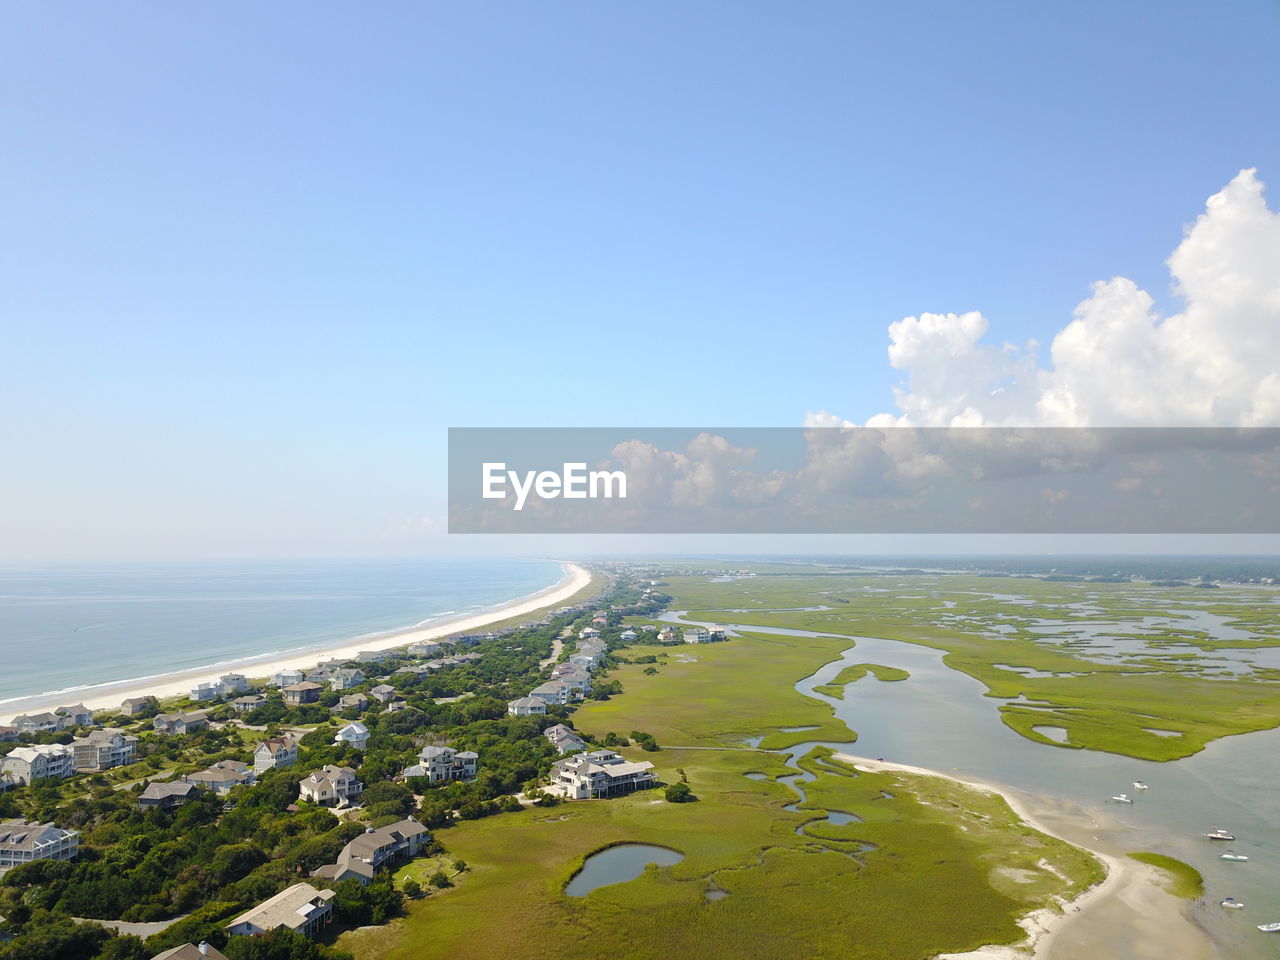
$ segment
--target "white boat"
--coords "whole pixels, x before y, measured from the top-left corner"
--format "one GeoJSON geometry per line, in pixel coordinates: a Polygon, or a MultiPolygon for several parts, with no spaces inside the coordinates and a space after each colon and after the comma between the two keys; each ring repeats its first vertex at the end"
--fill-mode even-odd
{"type": "Polygon", "coordinates": [[[1250,859],[1248,856],[1239,854],[1229,850],[1220,855],[1219,859],[1226,861],[1239,862],[1246,862],[1250,859]]]}
{"type": "Polygon", "coordinates": [[[1139,780],[1133,782],[1133,788],[1137,790],[1144,791],[1148,789],[1148,786],[1143,781],[1139,780]]]}
{"type": "Polygon", "coordinates": [[[1115,802],[1132,804],[1134,800],[1128,798],[1126,794],[1121,794],[1111,797],[1111,800],[1115,802]]]}
{"type": "Polygon", "coordinates": [[[1258,925],[1258,929],[1264,932],[1280,932],[1280,922],[1262,924],[1258,925]]]}
{"type": "Polygon", "coordinates": [[[1246,905],[1242,902],[1237,900],[1233,897],[1228,897],[1218,902],[1221,907],[1232,909],[1244,909],[1246,905]]]}
{"type": "Polygon", "coordinates": [[[1227,831],[1220,828],[1214,827],[1211,831],[1205,835],[1208,839],[1222,841],[1233,841],[1237,838],[1227,831]]]}

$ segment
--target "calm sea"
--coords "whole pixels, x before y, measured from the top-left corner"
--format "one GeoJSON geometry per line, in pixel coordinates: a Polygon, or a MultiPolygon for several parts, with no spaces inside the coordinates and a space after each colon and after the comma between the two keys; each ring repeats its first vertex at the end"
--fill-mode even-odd
{"type": "Polygon", "coordinates": [[[478,611],[547,588],[562,579],[561,566],[554,561],[506,558],[360,560],[356,561],[193,562],[99,566],[0,567],[0,702],[92,684],[146,677],[270,653],[316,648],[359,636],[411,626],[444,616],[478,611]]]}

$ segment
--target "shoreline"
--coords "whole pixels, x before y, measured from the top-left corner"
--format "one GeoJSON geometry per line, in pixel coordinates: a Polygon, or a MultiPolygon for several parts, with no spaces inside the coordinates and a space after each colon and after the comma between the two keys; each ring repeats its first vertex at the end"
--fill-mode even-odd
{"type": "Polygon", "coordinates": [[[1211,960],[1219,955],[1205,932],[1190,916],[1185,902],[1160,887],[1160,872],[1113,849],[1107,849],[1096,831],[1102,828],[1087,811],[1077,805],[1025,793],[1010,787],[906,764],[888,762],[837,751],[834,757],[868,772],[896,772],[940,778],[1002,797],[1016,816],[1033,829],[1084,849],[1104,864],[1106,878],[1062,905],[1062,913],[1043,907],[1017,920],[1027,936],[1020,944],[988,945],[964,953],[940,954],[935,960],[1071,960],[1083,956],[1159,957],[1165,960],[1211,960]]]}
{"type": "Polygon", "coordinates": [[[280,670],[310,666],[328,659],[353,657],[361,651],[378,651],[475,630],[515,617],[525,616],[545,608],[560,606],[590,583],[591,575],[587,569],[571,561],[561,561],[563,576],[557,583],[531,594],[513,599],[475,613],[449,615],[411,626],[352,637],[307,649],[237,658],[171,672],[13,698],[3,705],[5,717],[50,711],[62,706],[81,703],[92,710],[116,709],[124,699],[148,695],[162,699],[187,694],[196,683],[217,679],[222,674],[233,672],[242,673],[251,678],[267,677],[280,670]]]}

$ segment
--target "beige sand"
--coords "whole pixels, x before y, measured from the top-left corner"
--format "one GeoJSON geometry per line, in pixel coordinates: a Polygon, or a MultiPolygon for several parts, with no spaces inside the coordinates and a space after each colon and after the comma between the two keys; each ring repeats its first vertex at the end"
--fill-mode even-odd
{"type": "Polygon", "coordinates": [[[835,757],[871,772],[892,771],[944,778],[1003,796],[1016,815],[1033,828],[1090,851],[1106,865],[1107,878],[1069,903],[1062,914],[1042,909],[1022,919],[1021,924],[1027,932],[1027,940],[1015,946],[989,946],[967,953],[941,955],[937,960],[1080,960],[1084,958],[1135,958],[1139,960],[1213,960],[1220,956],[1205,933],[1191,920],[1188,903],[1161,889],[1159,870],[1130,859],[1101,839],[1105,826],[1077,805],[1048,797],[1040,797],[981,781],[956,777],[929,769],[837,753],[835,757]]]}
{"type": "Polygon", "coordinates": [[[282,656],[249,658],[140,679],[101,684],[87,689],[15,700],[5,706],[13,715],[53,710],[60,706],[81,703],[93,710],[118,707],[124,699],[148,695],[168,697],[186,694],[198,683],[215,680],[223,674],[236,672],[261,679],[284,669],[304,668],[325,660],[351,658],[361,651],[382,650],[459,633],[474,631],[503,620],[531,614],[541,609],[559,606],[589,584],[591,575],[586,569],[573,563],[563,562],[564,576],[559,583],[536,593],[475,614],[445,618],[426,626],[368,637],[346,640],[332,646],[282,656]]]}

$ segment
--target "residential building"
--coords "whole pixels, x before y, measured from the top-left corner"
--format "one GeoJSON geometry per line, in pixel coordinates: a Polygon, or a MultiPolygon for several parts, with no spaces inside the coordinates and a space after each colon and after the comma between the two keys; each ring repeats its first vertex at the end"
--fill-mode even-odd
{"type": "Polygon", "coordinates": [[[253,768],[254,775],[260,775],[272,769],[291,767],[297,762],[298,746],[292,737],[287,735],[262,741],[255,749],[253,768]]]}
{"type": "Polygon", "coordinates": [[[74,739],[71,744],[74,757],[74,763],[76,771],[98,772],[131,763],[134,759],[138,740],[137,736],[127,735],[118,729],[106,728],[91,731],[84,737],[74,739]]]}
{"type": "Polygon", "coordinates": [[[572,690],[568,685],[557,680],[551,680],[539,685],[531,691],[530,696],[536,697],[543,700],[547,703],[565,705],[571,700],[572,690]]]}
{"type": "Polygon", "coordinates": [[[155,956],[152,960],[228,960],[225,954],[203,940],[198,946],[187,943],[164,952],[155,956]]]}
{"type": "Polygon", "coordinates": [[[28,735],[38,733],[56,732],[63,729],[63,718],[51,712],[46,712],[30,715],[19,715],[13,719],[12,726],[18,729],[20,733],[28,735]]]}
{"type": "Polygon", "coordinates": [[[342,667],[333,672],[329,680],[330,688],[336,691],[348,690],[362,683],[366,679],[363,671],[356,667],[342,667]]]}
{"type": "Polygon", "coordinates": [[[43,778],[64,778],[74,774],[74,752],[70,746],[59,744],[41,744],[15,748],[0,760],[0,774],[19,785],[26,785],[43,778]]]}
{"type": "Polygon", "coordinates": [[[64,830],[50,823],[33,823],[24,819],[0,820],[0,871],[22,864],[45,859],[70,860],[78,855],[79,834],[75,831],[64,830]]]}
{"type": "Polygon", "coordinates": [[[90,726],[94,723],[93,712],[82,704],[60,707],[53,712],[62,719],[60,724],[65,728],[80,726],[90,726]]]}
{"type": "Polygon", "coordinates": [[[230,696],[235,694],[247,692],[250,688],[249,678],[237,673],[231,673],[220,677],[218,683],[219,691],[222,696],[230,696]]]}
{"type": "Polygon", "coordinates": [[[376,663],[386,659],[393,653],[389,650],[380,650],[378,651],[358,651],[356,658],[357,662],[364,663],[376,663]]]}
{"type": "Polygon", "coordinates": [[[153,718],[153,728],[157,733],[165,735],[183,735],[207,728],[208,724],[208,711],[204,710],[199,711],[158,714],[153,718]]]}
{"type": "Polygon", "coordinates": [[[317,702],[324,688],[321,684],[310,680],[305,680],[301,682],[285,686],[281,690],[286,704],[293,706],[317,702]]]}
{"type": "Polygon", "coordinates": [[[249,694],[235,699],[230,703],[237,716],[250,712],[266,703],[268,699],[264,696],[259,694],[249,694]]]}
{"type": "Polygon", "coordinates": [[[584,640],[599,637],[599,630],[592,627],[586,627],[579,631],[579,637],[584,640]]]}
{"type": "Polygon", "coordinates": [[[353,769],[326,764],[321,770],[315,771],[299,783],[299,798],[324,806],[347,806],[363,792],[364,786],[357,778],[353,769]]]}
{"type": "Polygon", "coordinates": [[[683,641],[687,644],[694,644],[705,643],[709,641],[710,637],[709,631],[701,627],[692,627],[683,629],[683,641]]]}
{"type": "Polygon", "coordinates": [[[369,691],[370,696],[382,703],[385,703],[396,698],[397,694],[393,686],[386,684],[380,684],[369,691]]]}
{"type": "Polygon", "coordinates": [[[220,796],[225,796],[238,786],[251,786],[255,781],[256,777],[252,768],[240,761],[226,760],[214,764],[205,770],[188,775],[183,778],[187,783],[197,787],[210,790],[220,796]]]}
{"type": "Polygon", "coordinates": [[[330,921],[333,909],[331,901],[336,895],[333,890],[319,890],[306,883],[300,883],[292,886],[231,921],[226,927],[231,935],[256,935],[265,934],[282,927],[309,936],[317,934],[322,926],[330,921]]]}
{"type": "Polygon", "coordinates": [[[369,699],[362,693],[355,693],[345,695],[339,699],[333,710],[339,712],[353,709],[362,712],[368,708],[369,704],[369,699]]]}
{"type": "Polygon", "coordinates": [[[513,700],[508,703],[508,714],[514,716],[546,715],[547,701],[537,697],[527,696],[513,700]]]}
{"type": "Polygon", "coordinates": [[[561,755],[582,751],[587,748],[587,743],[578,733],[571,728],[563,724],[558,724],[544,730],[544,736],[548,739],[561,755]]]}
{"type": "Polygon", "coordinates": [[[410,818],[378,829],[370,829],[347,844],[340,853],[336,863],[319,867],[310,876],[338,882],[352,878],[364,886],[371,882],[377,870],[416,856],[432,835],[416,819],[410,818]]]}
{"type": "Polygon", "coordinates": [[[460,752],[451,747],[433,746],[425,746],[419,752],[419,763],[405,769],[402,774],[405,778],[414,777],[426,777],[432,784],[455,780],[472,779],[477,775],[478,754],[468,751],[460,752]]]}
{"type": "Polygon", "coordinates": [[[409,645],[406,652],[411,656],[421,658],[433,658],[438,656],[443,652],[444,648],[440,643],[423,641],[409,645]]]}
{"type": "Polygon", "coordinates": [[[306,677],[304,673],[300,670],[294,669],[286,669],[273,674],[269,682],[278,687],[283,687],[302,682],[306,677]]]}
{"type": "Polygon", "coordinates": [[[654,786],[657,782],[652,763],[645,761],[628,761],[616,752],[608,750],[596,750],[567,757],[554,762],[551,773],[552,785],[556,791],[569,799],[607,798],[654,786]]]}
{"type": "Polygon", "coordinates": [[[14,742],[19,739],[20,733],[16,727],[8,726],[0,726],[0,742],[14,742]]]}
{"type": "Polygon", "coordinates": [[[192,690],[190,694],[190,699],[198,702],[215,699],[221,695],[220,685],[216,682],[200,682],[192,690]]]}
{"type": "Polygon", "coordinates": [[[339,746],[348,745],[360,751],[366,750],[370,734],[368,728],[358,721],[353,721],[340,729],[335,736],[334,743],[339,746]]]}
{"type": "Polygon", "coordinates": [[[673,627],[667,626],[657,632],[657,638],[663,645],[679,643],[680,640],[676,630],[673,627]]]}
{"type": "Polygon", "coordinates": [[[180,780],[171,782],[152,782],[138,795],[138,805],[141,810],[151,809],[172,810],[198,795],[198,785],[180,780]]]}
{"type": "Polygon", "coordinates": [[[143,696],[145,697],[130,698],[123,701],[120,711],[121,714],[131,717],[137,715],[157,706],[157,702],[155,698],[151,696],[143,696]]]}

